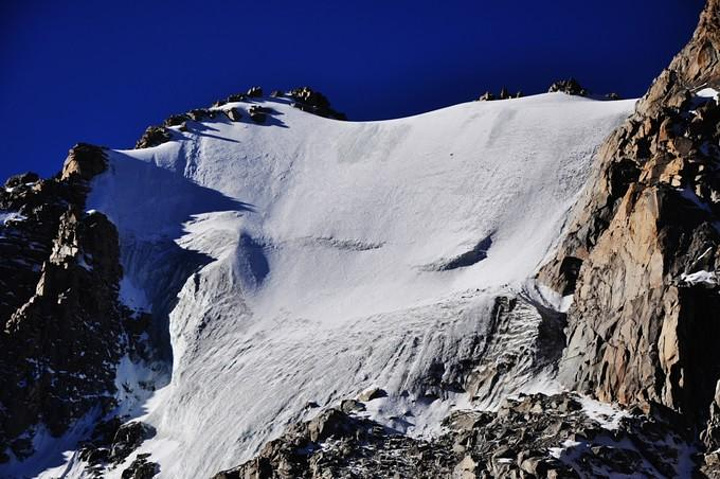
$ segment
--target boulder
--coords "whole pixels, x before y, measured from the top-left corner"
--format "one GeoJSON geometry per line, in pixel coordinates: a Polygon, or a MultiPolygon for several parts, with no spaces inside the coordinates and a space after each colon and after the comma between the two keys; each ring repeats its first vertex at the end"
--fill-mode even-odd
{"type": "Polygon", "coordinates": [[[346,399],[341,402],[340,409],[345,413],[349,413],[354,412],[361,411],[365,410],[365,406],[360,402],[356,400],[352,399],[346,399]]]}
{"type": "Polygon", "coordinates": [[[233,108],[228,109],[223,111],[228,118],[232,121],[236,122],[241,120],[242,119],[242,115],[238,109],[233,107],[233,108]]]}
{"type": "Polygon", "coordinates": [[[372,400],[388,396],[387,395],[387,392],[382,389],[378,387],[373,387],[361,393],[358,397],[359,401],[364,402],[372,401],[372,400]]]}

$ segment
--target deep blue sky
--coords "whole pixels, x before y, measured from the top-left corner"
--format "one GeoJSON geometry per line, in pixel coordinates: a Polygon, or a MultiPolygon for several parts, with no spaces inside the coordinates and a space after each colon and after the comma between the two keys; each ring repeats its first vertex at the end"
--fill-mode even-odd
{"type": "Polygon", "coordinates": [[[116,147],[131,147],[147,125],[158,123],[170,114],[209,105],[212,101],[257,84],[269,91],[308,84],[326,93],[335,107],[354,119],[383,119],[407,115],[473,99],[486,90],[499,90],[503,85],[529,93],[545,91],[553,79],[574,76],[595,93],[615,91],[626,97],[639,96],[689,38],[704,2],[700,0],[617,0],[485,1],[436,0],[256,1],[220,0],[68,1],[0,0],[0,178],[19,171],[34,170],[46,176],[58,171],[69,147],[79,140],[116,147]]]}

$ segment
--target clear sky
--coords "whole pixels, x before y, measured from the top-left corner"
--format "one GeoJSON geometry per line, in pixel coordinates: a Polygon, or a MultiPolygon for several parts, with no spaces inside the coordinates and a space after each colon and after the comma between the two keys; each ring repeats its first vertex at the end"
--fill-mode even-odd
{"type": "Polygon", "coordinates": [[[325,93],[338,110],[346,112],[351,120],[386,119],[426,111],[476,98],[487,89],[498,91],[503,86],[529,93],[543,92],[553,80],[573,76],[594,93],[618,92],[625,97],[639,96],[691,36],[704,0],[557,0],[545,1],[375,0],[313,1],[175,0],[113,1],[1,0],[0,9],[0,177],[31,169],[47,176],[58,171],[69,147],[80,140],[115,147],[131,147],[147,125],[159,123],[168,115],[207,105],[217,99],[258,84],[267,90],[309,85],[325,93]]]}

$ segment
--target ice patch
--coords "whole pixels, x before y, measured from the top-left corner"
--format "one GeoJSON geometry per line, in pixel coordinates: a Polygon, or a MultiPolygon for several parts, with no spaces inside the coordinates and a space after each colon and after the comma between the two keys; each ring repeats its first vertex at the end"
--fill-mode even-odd
{"type": "Polygon", "coordinates": [[[702,284],[713,287],[718,285],[718,279],[715,271],[701,270],[696,272],[688,274],[684,273],[680,276],[681,281],[691,285],[702,284]]]}
{"type": "Polygon", "coordinates": [[[26,220],[27,218],[23,215],[17,212],[0,212],[0,224],[4,225],[8,225],[14,222],[21,222],[26,220]]]}
{"type": "Polygon", "coordinates": [[[568,449],[576,447],[581,445],[580,442],[568,439],[563,442],[561,447],[548,448],[548,451],[551,456],[559,460],[561,457],[568,449]]]}
{"type": "Polygon", "coordinates": [[[564,296],[550,288],[533,279],[526,282],[524,291],[532,298],[538,301],[544,306],[561,313],[566,313],[572,305],[574,299],[574,295],[566,295],[564,296]]]}
{"type": "Polygon", "coordinates": [[[702,98],[715,99],[717,102],[718,98],[719,92],[716,90],[712,88],[705,88],[695,93],[696,96],[702,98]]]}

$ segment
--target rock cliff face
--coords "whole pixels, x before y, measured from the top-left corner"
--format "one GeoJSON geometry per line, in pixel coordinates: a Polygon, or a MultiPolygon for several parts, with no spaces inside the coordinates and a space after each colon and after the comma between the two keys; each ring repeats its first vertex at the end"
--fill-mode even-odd
{"type": "Polygon", "coordinates": [[[603,401],[617,401],[623,404],[658,403],[680,412],[692,422],[705,417],[720,374],[720,300],[715,273],[720,265],[718,222],[720,211],[719,130],[720,110],[715,90],[720,90],[720,1],[709,0],[692,40],[659,77],[638,104],[635,113],[601,148],[596,171],[576,209],[566,236],[555,258],[540,271],[539,280],[565,294],[574,294],[574,302],[568,314],[567,345],[560,363],[560,377],[568,387],[593,394],[603,401]]]}
{"type": "Polygon", "coordinates": [[[121,356],[137,344],[147,318],[136,317],[118,301],[119,284],[122,274],[119,258],[118,234],[114,226],[103,214],[85,211],[85,198],[89,190],[88,181],[107,168],[105,153],[102,148],[80,143],[71,150],[61,173],[55,178],[40,181],[35,174],[11,178],[0,192],[0,204],[5,220],[0,225],[0,327],[0,463],[15,458],[22,459],[34,453],[32,438],[42,424],[53,437],[63,434],[70,424],[95,408],[107,412],[113,407],[115,367],[121,356]]]}

